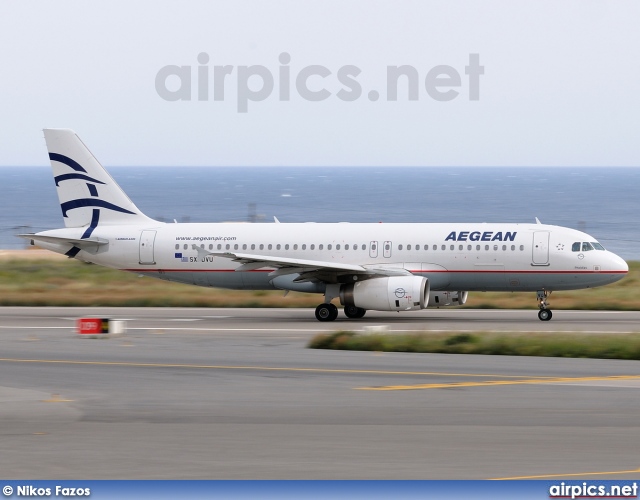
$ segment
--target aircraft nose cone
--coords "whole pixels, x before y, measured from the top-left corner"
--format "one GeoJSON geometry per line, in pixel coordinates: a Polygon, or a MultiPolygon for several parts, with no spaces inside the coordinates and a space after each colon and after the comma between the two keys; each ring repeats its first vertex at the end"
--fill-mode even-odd
{"type": "Polygon", "coordinates": [[[627,262],[616,254],[611,254],[611,259],[610,264],[612,272],[618,275],[617,279],[621,279],[628,273],[629,269],[627,262]]]}

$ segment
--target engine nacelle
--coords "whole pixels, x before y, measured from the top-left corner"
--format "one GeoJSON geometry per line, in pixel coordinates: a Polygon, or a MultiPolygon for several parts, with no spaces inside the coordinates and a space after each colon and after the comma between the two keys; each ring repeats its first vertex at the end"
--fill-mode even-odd
{"type": "Polygon", "coordinates": [[[340,289],[340,300],[342,305],[353,306],[367,310],[390,311],[400,311],[424,309],[429,302],[429,295],[430,289],[428,280],[424,277],[412,276],[398,276],[396,277],[387,277],[375,278],[351,284],[342,285],[340,289]]]}
{"type": "Polygon", "coordinates": [[[468,291],[456,291],[454,292],[432,292],[429,296],[428,307],[445,307],[460,306],[466,303],[468,296],[468,291]]]}

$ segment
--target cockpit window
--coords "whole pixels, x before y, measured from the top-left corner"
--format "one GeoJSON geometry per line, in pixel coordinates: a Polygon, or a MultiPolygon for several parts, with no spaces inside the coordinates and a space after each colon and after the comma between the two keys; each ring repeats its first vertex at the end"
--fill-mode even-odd
{"type": "Polygon", "coordinates": [[[596,250],[604,251],[605,249],[600,243],[596,242],[574,242],[572,245],[572,252],[583,252],[587,251],[596,250]]]}
{"type": "Polygon", "coordinates": [[[594,249],[592,245],[588,242],[583,242],[582,245],[582,250],[583,252],[587,251],[590,251],[594,249]]]}

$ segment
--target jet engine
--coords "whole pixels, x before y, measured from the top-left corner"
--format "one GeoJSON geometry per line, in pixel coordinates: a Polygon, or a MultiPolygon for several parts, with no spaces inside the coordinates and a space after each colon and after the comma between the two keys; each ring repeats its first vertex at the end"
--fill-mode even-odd
{"type": "Polygon", "coordinates": [[[452,292],[431,292],[429,296],[428,307],[443,307],[460,306],[466,303],[468,295],[468,291],[456,291],[452,292]]]}
{"type": "Polygon", "coordinates": [[[430,301],[430,288],[428,278],[414,276],[399,276],[395,277],[384,277],[371,279],[341,286],[340,291],[340,301],[343,306],[353,306],[367,310],[390,311],[400,311],[424,309],[430,301]]]}

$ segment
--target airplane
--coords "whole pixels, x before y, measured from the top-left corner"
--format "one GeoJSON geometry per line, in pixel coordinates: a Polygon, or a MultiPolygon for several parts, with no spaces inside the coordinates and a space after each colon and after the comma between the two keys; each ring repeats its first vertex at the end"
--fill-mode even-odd
{"type": "Polygon", "coordinates": [[[553,291],[582,289],[610,284],[623,278],[628,271],[627,263],[584,232],[554,225],[519,223],[281,223],[274,216],[274,223],[164,223],[149,218],[139,210],[74,132],[68,129],[45,129],[44,133],[65,227],[21,236],[42,248],[86,262],[165,280],[208,287],[248,290],[283,290],[322,294],[325,300],[314,310],[318,321],[333,321],[339,316],[338,307],[331,302],[338,298],[347,319],[363,318],[367,310],[396,312],[465,305],[469,291],[536,292],[539,320],[548,321],[553,317],[547,299],[553,291]]]}

